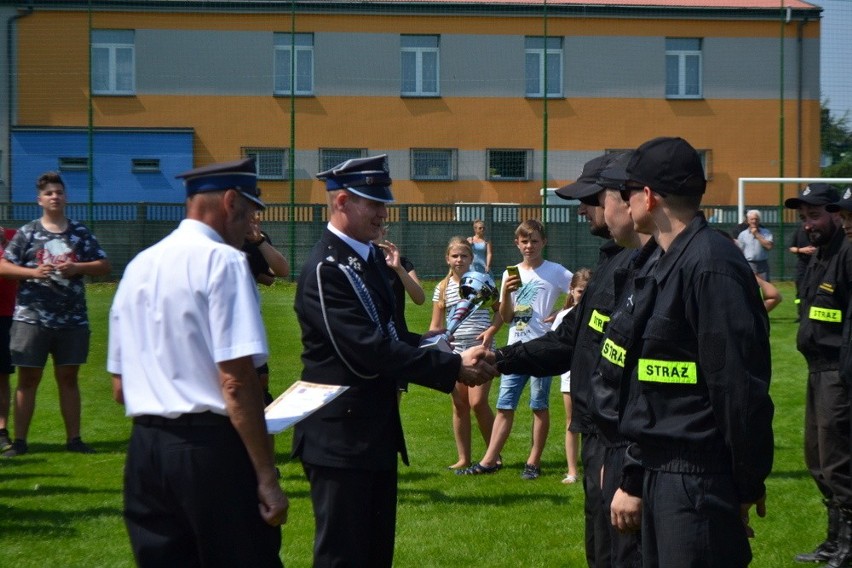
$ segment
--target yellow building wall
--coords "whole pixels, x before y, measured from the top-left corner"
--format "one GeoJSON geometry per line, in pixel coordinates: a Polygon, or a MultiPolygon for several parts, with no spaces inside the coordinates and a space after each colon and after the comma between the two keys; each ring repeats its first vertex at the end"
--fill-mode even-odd
{"type": "MultiPolygon", "coordinates": [[[[548,145],[551,152],[633,147],[657,135],[681,135],[698,148],[712,151],[711,176],[705,203],[724,205],[736,203],[736,177],[779,176],[779,102],[766,100],[697,100],[574,98],[548,101],[548,145]]],[[[483,151],[487,148],[541,148],[543,144],[543,100],[521,98],[473,98],[315,97],[296,99],[296,148],[349,147],[406,151],[413,146],[483,151]]],[[[139,95],[130,97],[95,97],[93,103],[95,127],[192,127],[195,131],[196,165],[234,158],[240,147],[290,147],[290,99],[265,96],[139,95]]],[[[88,21],[85,12],[43,12],[19,21],[17,125],[60,126],[86,126],[88,122],[88,21]]],[[[351,31],[353,18],[360,18],[358,32],[541,34],[541,19],[531,18],[298,15],[298,31],[351,31]]],[[[550,35],[667,35],[674,29],[685,36],[746,37],[778,37],[777,22],[665,21],[614,19],[550,19],[550,35]]],[[[459,181],[449,182],[395,181],[394,191],[397,202],[448,203],[460,201],[536,203],[539,199],[542,164],[534,163],[534,181],[520,182],[459,181]]],[[[290,15],[186,14],[114,13],[93,14],[94,28],[219,29],[289,31],[290,15]]],[[[805,99],[802,106],[802,177],[819,175],[819,101],[805,99]]],[[[785,175],[797,175],[797,101],[785,102],[785,175]]],[[[320,202],[325,199],[321,183],[302,179],[296,186],[296,202],[320,202]]],[[[778,186],[756,185],[749,189],[749,205],[777,204],[778,186]]],[[[288,182],[263,182],[264,196],[270,201],[290,201],[288,182]]],[[[818,25],[804,26],[805,37],[818,37],[818,25]]],[[[572,180],[549,179],[546,186],[558,186],[572,180]]]]}

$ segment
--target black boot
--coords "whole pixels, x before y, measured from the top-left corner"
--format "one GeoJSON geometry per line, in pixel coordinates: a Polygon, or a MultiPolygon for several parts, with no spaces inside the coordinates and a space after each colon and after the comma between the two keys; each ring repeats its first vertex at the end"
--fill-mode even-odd
{"type": "Polygon", "coordinates": [[[840,509],[840,525],[838,534],[836,551],[828,562],[827,568],[847,568],[852,567],[852,509],[840,509]]]}
{"type": "Polygon", "coordinates": [[[824,542],[818,545],[812,552],[799,554],[795,558],[796,562],[805,563],[813,562],[816,563],[829,561],[837,550],[838,546],[837,542],[839,530],[840,510],[836,505],[826,500],[824,502],[827,508],[828,522],[827,536],[824,542]]]}

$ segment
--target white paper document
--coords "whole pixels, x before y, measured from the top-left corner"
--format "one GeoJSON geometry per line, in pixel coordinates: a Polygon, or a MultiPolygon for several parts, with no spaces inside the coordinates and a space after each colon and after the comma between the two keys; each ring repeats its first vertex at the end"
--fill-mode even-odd
{"type": "Polygon", "coordinates": [[[333,400],[350,387],[346,386],[330,385],[301,381],[297,381],[292,385],[265,409],[265,415],[268,432],[272,434],[278,433],[292,426],[312,413],[333,400]]]}

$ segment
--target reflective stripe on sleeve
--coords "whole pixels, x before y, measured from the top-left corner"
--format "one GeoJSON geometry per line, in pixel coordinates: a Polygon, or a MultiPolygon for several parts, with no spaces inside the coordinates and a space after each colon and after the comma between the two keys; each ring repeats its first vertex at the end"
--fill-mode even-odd
{"type": "Polygon", "coordinates": [[[833,323],[842,323],[842,314],[841,310],[812,306],[809,311],[809,319],[833,323]]]}
{"type": "Polygon", "coordinates": [[[625,360],[626,350],[608,338],[604,342],[601,351],[602,356],[613,364],[623,368],[625,364],[625,360]]]}
{"type": "Polygon", "coordinates": [[[601,313],[595,309],[592,313],[588,323],[589,327],[600,333],[603,333],[605,325],[610,321],[610,317],[606,315],[601,313]]]}
{"type": "Polygon", "coordinates": [[[684,384],[697,384],[697,366],[695,362],[668,361],[648,359],[639,359],[637,372],[639,381],[663,383],[684,384]]]}

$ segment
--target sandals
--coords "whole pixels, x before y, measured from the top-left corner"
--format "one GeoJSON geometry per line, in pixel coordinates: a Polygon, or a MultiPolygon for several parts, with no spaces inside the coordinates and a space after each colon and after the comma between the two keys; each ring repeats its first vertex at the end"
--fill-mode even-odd
{"type": "Polygon", "coordinates": [[[572,484],[576,482],[577,480],[577,476],[575,475],[566,474],[564,479],[562,481],[563,484],[572,484]]]}
{"type": "Polygon", "coordinates": [[[456,475],[472,475],[493,474],[497,472],[501,469],[500,465],[489,466],[485,466],[480,463],[475,463],[475,464],[467,468],[455,470],[456,475]]]}

